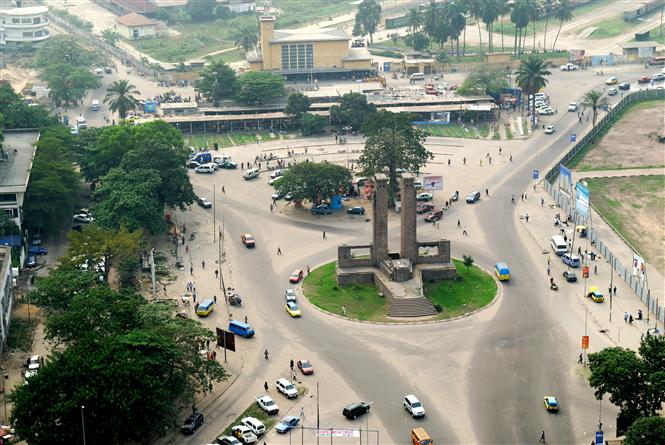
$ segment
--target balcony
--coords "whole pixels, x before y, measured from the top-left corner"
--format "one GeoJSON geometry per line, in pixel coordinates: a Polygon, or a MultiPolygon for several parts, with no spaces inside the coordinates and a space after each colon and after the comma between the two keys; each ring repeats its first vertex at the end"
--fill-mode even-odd
{"type": "Polygon", "coordinates": [[[7,29],[31,29],[48,26],[50,23],[49,19],[44,18],[38,23],[12,23],[6,20],[1,26],[7,29]]]}

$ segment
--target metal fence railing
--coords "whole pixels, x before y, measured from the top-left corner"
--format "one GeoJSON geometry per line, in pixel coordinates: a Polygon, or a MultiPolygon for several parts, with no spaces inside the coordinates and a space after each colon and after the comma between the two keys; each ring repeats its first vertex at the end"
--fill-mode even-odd
{"type": "MultiPolygon", "coordinates": [[[[625,96],[600,119],[595,126],[588,131],[546,174],[544,183],[547,191],[559,207],[563,209],[567,215],[571,215],[576,225],[588,225],[588,219],[576,211],[574,204],[569,195],[563,192],[553,183],[559,174],[559,165],[567,163],[589,143],[593,140],[596,136],[613,118],[615,114],[619,112],[629,104],[636,101],[648,99],[665,98],[665,90],[650,89],[635,92],[625,96]]],[[[646,305],[650,313],[654,315],[658,321],[665,322],[665,311],[663,307],[665,303],[651,298],[650,291],[644,286],[640,278],[632,274],[632,258],[625,260],[631,267],[624,266],[614,253],[608,247],[594,230],[590,227],[588,236],[593,245],[608,261],[614,269],[618,277],[624,280],[635,293],[646,305]]],[[[603,218],[617,235],[624,240],[623,236],[607,221],[603,218]]]]}

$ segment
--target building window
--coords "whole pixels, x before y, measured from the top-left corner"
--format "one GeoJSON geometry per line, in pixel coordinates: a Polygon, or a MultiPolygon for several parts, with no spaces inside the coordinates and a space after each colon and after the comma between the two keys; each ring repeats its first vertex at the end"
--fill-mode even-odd
{"type": "Polygon", "coordinates": [[[18,218],[18,208],[6,208],[4,209],[3,210],[12,218],[18,218]]]}
{"type": "Polygon", "coordinates": [[[289,61],[288,56],[289,52],[288,49],[288,45],[283,45],[281,46],[282,58],[282,69],[286,69],[285,70],[289,69],[289,61]]]}
{"type": "Polygon", "coordinates": [[[20,22],[21,24],[20,19],[16,18],[12,18],[12,23],[16,24],[20,24],[20,22]]]}
{"type": "Polygon", "coordinates": [[[282,45],[281,51],[282,53],[282,69],[309,69],[313,68],[313,44],[294,44],[290,45],[282,45]]]}
{"type": "Polygon", "coordinates": [[[41,18],[39,17],[35,17],[37,18],[34,18],[32,22],[33,24],[37,24],[41,23],[41,18]]]}
{"type": "Polygon", "coordinates": [[[0,203],[15,202],[17,201],[16,194],[14,193],[2,193],[4,194],[0,194],[0,203]]]}
{"type": "Polygon", "coordinates": [[[22,35],[24,37],[33,37],[33,32],[23,32],[22,35]]]}
{"type": "Polygon", "coordinates": [[[41,37],[43,35],[41,29],[40,31],[36,31],[34,34],[35,37],[41,37]]]}

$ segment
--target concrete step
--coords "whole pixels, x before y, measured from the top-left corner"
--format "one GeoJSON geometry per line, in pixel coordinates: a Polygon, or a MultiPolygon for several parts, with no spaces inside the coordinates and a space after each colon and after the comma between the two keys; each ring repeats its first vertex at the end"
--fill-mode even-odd
{"type": "Polygon", "coordinates": [[[421,317],[435,315],[436,311],[434,307],[428,299],[423,297],[418,298],[396,299],[395,298],[387,314],[392,317],[421,317]]]}

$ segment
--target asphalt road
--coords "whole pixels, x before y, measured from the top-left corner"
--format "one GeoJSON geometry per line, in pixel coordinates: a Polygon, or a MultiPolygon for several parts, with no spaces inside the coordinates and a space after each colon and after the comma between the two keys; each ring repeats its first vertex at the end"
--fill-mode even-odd
{"type": "MultiPolygon", "coordinates": [[[[453,241],[453,256],[471,253],[479,265],[489,269],[499,259],[507,262],[515,273],[495,304],[476,315],[445,323],[418,325],[381,325],[351,322],[322,314],[303,301],[304,317],[292,321],[283,309],[283,290],[288,287],[288,276],[293,269],[325,263],[335,258],[337,243],[365,243],[370,237],[371,225],[360,218],[310,217],[298,220],[292,216],[277,217],[269,212],[268,186],[242,181],[239,172],[217,172],[214,181],[196,174],[193,179],[197,193],[211,197],[213,181],[228,188],[217,208],[217,224],[224,218],[225,240],[232,271],[229,279],[245,298],[242,310],[247,310],[258,335],[250,341],[239,339],[243,361],[241,375],[226,393],[206,408],[206,425],[194,437],[178,437],[172,443],[194,444],[213,440],[261,390],[263,381],[273,381],[277,375],[288,376],[288,357],[314,357],[321,389],[321,425],[327,427],[356,428],[365,422],[380,429],[380,444],[407,443],[409,429],[422,424],[439,443],[534,444],[544,429],[549,443],[578,443],[591,440],[599,418],[599,404],[575,364],[584,327],[584,314],[573,308],[574,302],[547,297],[548,278],[534,260],[539,256],[516,222],[518,215],[509,198],[531,188],[531,170],[543,171],[570,146],[569,133],[581,131],[576,114],[563,111],[570,100],[580,102],[583,92],[601,85],[607,75],[619,75],[621,80],[636,79],[645,73],[640,67],[619,68],[601,78],[593,73],[554,73],[548,92],[561,112],[542,121],[558,126],[555,138],[538,131],[532,138],[512,143],[523,148],[518,160],[503,165],[481,181],[460,186],[491,190],[492,198],[473,206],[458,204],[447,213],[449,222],[461,216],[476,236],[453,241]],[[357,399],[374,402],[370,417],[351,423],[339,415],[342,406],[357,399]],[[428,411],[424,420],[412,420],[401,407],[402,396],[416,393],[428,411]],[[547,414],[543,406],[544,395],[556,395],[563,407],[558,415],[547,414]],[[257,238],[257,249],[249,250],[240,245],[239,234],[249,231],[257,238]],[[271,360],[265,363],[261,352],[270,350],[271,360]],[[328,233],[328,244],[320,239],[322,229],[328,233]],[[277,245],[284,255],[276,256],[277,245]]],[[[605,401],[601,410],[604,423],[612,423],[616,410],[605,401]]],[[[397,249],[400,233],[390,221],[390,245],[397,249]]],[[[418,221],[419,239],[427,239],[431,226],[418,221]]],[[[604,337],[590,330],[593,344],[608,345],[604,337]]],[[[223,324],[222,308],[217,309],[217,319],[205,321],[213,326],[223,324]]],[[[253,159],[255,149],[234,157],[238,160],[253,159]]],[[[313,412],[308,412],[308,426],[312,426],[313,412]]]]}

